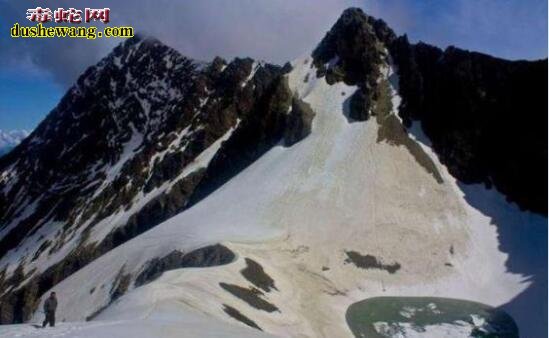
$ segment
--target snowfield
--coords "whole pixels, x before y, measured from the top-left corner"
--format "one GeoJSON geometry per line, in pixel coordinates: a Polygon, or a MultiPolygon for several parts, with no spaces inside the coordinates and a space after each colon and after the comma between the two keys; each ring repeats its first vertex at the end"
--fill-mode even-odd
{"type": "MultiPolygon", "coordinates": [[[[288,76],[291,90],[315,111],[312,134],[291,147],[277,146],[198,204],[109,252],[54,287],[59,297],[58,328],[39,330],[27,324],[0,327],[0,337],[20,336],[139,337],[252,337],[264,335],[229,316],[225,310],[228,305],[253,322],[264,331],[277,336],[308,337],[352,337],[345,319],[346,309],[354,302],[377,296],[428,296],[466,299],[502,308],[514,318],[523,337],[541,337],[547,333],[547,218],[519,210],[496,191],[480,186],[467,186],[455,181],[433,152],[417,123],[410,131],[410,136],[433,162],[444,182],[439,183],[416,159],[406,147],[379,140],[379,124],[374,117],[365,122],[349,122],[345,116],[349,101],[356,88],[340,83],[331,86],[318,77],[309,57],[293,62],[293,70],[288,76]],[[234,262],[224,266],[170,270],[146,285],[136,288],[130,283],[129,291],[110,305],[110,291],[121,273],[137,276],[151,259],[163,257],[176,250],[187,252],[220,242],[236,254],[234,262]],[[228,290],[227,285],[248,289],[254,284],[241,273],[248,265],[247,258],[257,262],[274,282],[274,288],[259,291],[255,297],[272,306],[264,308],[228,290]],[[361,268],[349,260],[349,251],[372,256],[383,266],[400,266],[392,273],[382,268],[361,268]],[[92,321],[85,322],[86,318],[96,314],[92,321]]],[[[383,78],[392,82],[393,115],[400,101],[394,72],[388,64],[383,78]]],[[[40,323],[44,314],[36,312],[31,322],[40,323]]],[[[452,334],[467,331],[441,327],[452,334]]]]}
{"type": "Polygon", "coordinates": [[[59,323],[53,328],[49,327],[43,328],[36,324],[32,325],[7,325],[0,327],[0,337],[68,337],[91,338],[103,337],[124,338],[128,337],[143,338],[147,337],[188,338],[202,337],[207,338],[233,337],[252,338],[267,338],[273,336],[247,328],[243,328],[217,321],[213,321],[207,316],[183,309],[179,307],[157,309],[151,317],[121,320],[102,320],[86,322],[59,323]]]}

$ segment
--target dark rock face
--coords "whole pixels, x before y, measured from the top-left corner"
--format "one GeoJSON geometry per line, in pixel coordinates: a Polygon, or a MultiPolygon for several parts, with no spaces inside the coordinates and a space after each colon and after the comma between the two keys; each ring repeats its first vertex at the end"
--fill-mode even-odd
{"type": "Polygon", "coordinates": [[[312,124],[315,114],[309,104],[295,97],[292,100],[291,110],[287,117],[284,139],[285,146],[291,146],[306,138],[311,132],[312,124]]]}
{"type": "MultiPolygon", "coordinates": [[[[381,38],[386,38],[379,35],[383,30],[384,23],[380,20],[376,20],[368,16],[359,8],[346,9],[340,18],[313,52],[314,63],[321,73],[325,73],[328,84],[341,80],[350,85],[360,85],[367,88],[372,87],[379,76],[379,66],[382,62],[383,46],[381,38]],[[374,25],[379,28],[375,30],[374,25]]],[[[387,29],[385,34],[392,35],[392,31],[387,29]]]]}
{"type": "Polygon", "coordinates": [[[370,116],[370,112],[371,104],[370,99],[363,90],[358,90],[351,96],[349,104],[348,112],[346,116],[349,123],[356,122],[360,122],[368,120],[370,116]]]}
{"type": "Polygon", "coordinates": [[[545,76],[547,72],[547,60],[529,62],[523,61],[507,61],[481,54],[450,47],[444,51],[422,43],[411,45],[404,36],[392,43],[391,52],[397,65],[400,78],[400,93],[403,99],[400,114],[407,123],[416,120],[421,121],[424,132],[431,139],[434,149],[453,176],[466,183],[484,183],[489,186],[493,186],[522,208],[547,215],[547,82],[545,76]]]}

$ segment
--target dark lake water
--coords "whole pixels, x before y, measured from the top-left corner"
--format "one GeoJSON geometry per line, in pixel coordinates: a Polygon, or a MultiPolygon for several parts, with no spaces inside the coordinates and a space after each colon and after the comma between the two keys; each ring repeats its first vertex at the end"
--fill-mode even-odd
{"type": "Polygon", "coordinates": [[[518,329],[513,319],[505,312],[480,303],[456,299],[428,297],[374,297],[352,304],[348,309],[346,315],[347,322],[355,337],[375,338],[380,337],[468,337],[515,338],[519,337],[518,329]]]}

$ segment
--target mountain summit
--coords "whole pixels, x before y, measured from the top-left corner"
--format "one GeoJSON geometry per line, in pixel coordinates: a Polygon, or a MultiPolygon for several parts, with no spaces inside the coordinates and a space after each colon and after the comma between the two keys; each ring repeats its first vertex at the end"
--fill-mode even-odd
{"type": "Polygon", "coordinates": [[[203,335],[256,336],[262,330],[274,335],[335,337],[390,332],[472,334],[476,332],[508,336],[537,336],[547,328],[547,191],[547,156],[546,125],[547,61],[507,61],[453,47],[443,50],[423,43],[411,44],[405,36],[398,37],[383,21],[372,18],[359,9],[348,9],[311,53],[282,67],[244,58],[198,63],[151,38],[137,37],[124,42],[96,65],[89,68],[36,130],[0,162],[0,322],[4,324],[40,320],[39,306],[51,289],[60,295],[58,316],[68,330],[77,329],[91,337],[107,333],[83,321],[99,322],[113,329],[109,334],[124,336],[137,327],[157,337],[159,325],[203,335]],[[418,306],[432,312],[433,325],[417,329],[407,319],[383,318],[366,324],[360,315],[371,302],[383,302],[388,296],[397,314],[418,306]],[[451,321],[437,317],[443,307],[451,321]]]}

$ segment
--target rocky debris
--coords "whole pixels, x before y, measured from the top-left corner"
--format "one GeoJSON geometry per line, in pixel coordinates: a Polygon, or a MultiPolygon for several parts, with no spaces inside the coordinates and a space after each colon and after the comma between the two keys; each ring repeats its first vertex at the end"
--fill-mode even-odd
{"type": "Polygon", "coordinates": [[[111,303],[115,301],[123,295],[125,294],[128,289],[130,285],[132,275],[124,272],[124,267],[122,267],[122,268],[119,272],[114,282],[110,291],[111,298],[110,301],[111,303]]]}
{"type": "Polygon", "coordinates": [[[234,308],[228,305],[224,304],[223,305],[223,311],[228,315],[236,320],[241,322],[253,328],[263,331],[256,323],[247,317],[242,314],[241,312],[234,308]]]}
{"type": "Polygon", "coordinates": [[[377,269],[384,270],[392,274],[398,271],[401,267],[399,263],[395,262],[391,264],[383,264],[379,259],[374,256],[367,254],[363,255],[358,252],[354,251],[346,251],[347,258],[345,259],[345,263],[353,263],[356,267],[364,269],[377,269]]]}
{"type": "Polygon", "coordinates": [[[280,311],[276,306],[261,298],[264,293],[256,288],[245,288],[237,285],[224,283],[220,283],[219,286],[236,297],[242,300],[252,307],[262,311],[271,312],[280,311]]]}
{"type": "Polygon", "coordinates": [[[266,273],[261,265],[255,261],[249,258],[245,258],[247,267],[241,270],[242,275],[255,286],[265,291],[265,292],[269,292],[273,289],[278,291],[278,289],[276,288],[274,280],[266,273]]]}
{"type": "Polygon", "coordinates": [[[159,277],[163,272],[180,268],[195,267],[207,267],[223,265],[230,263],[234,260],[235,256],[231,250],[220,244],[216,244],[195,250],[186,254],[178,251],[174,251],[165,257],[154,259],[146,264],[135,280],[135,287],[148,283],[159,277]]]}
{"type": "Polygon", "coordinates": [[[434,162],[418,143],[410,137],[405,128],[397,116],[391,113],[393,109],[391,99],[388,80],[381,80],[376,89],[376,100],[373,109],[374,115],[379,126],[377,140],[378,143],[383,142],[396,146],[404,146],[414,158],[418,164],[426,170],[441,185],[444,181],[434,162]]]}

